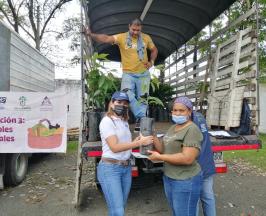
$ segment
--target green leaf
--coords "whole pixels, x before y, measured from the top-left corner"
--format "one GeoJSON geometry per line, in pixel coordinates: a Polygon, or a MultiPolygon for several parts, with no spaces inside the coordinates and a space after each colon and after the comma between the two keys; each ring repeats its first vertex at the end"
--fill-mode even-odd
{"type": "Polygon", "coordinates": [[[156,87],[155,86],[153,82],[149,83],[151,84],[152,92],[155,92],[156,87]]]}
{"type": "Polygon", "coordinates": [[[99,88],[101,88],[104,84],[106,80],[105,76],[101,76],[99,82],[98,86],[99,84],[99,88]]]}
{"type": "Polygon", "coordinates": [[[117,72],[117,69],[111,69],[110,72],[117,72]]]}
{"type": "Polygon", "coordinates": [[[103,54],[98,54],[97,59],[106,60],[107,60],[107,56],[110,54],[106,54],[102,53],[103,54]]]}
{"type": "Polygon", "coordinates": [[[156,66],[155,65],[155,69],[162,71],[164,70],[165,66],[164,64],[160,64],[156,66]]]}
{"type": "Polygon", "coordinates": [[[164,107],[164,105],[162,101],[158,98],[150,96],[148,98],[148,102],[149,104],[158,105],[164,107]]]}
{"type": "Polygon", "coordinates": [[[93,95],[95,97],[100,94],[101,94],[101,91],[100,90],[96,90],[93,95]]]}

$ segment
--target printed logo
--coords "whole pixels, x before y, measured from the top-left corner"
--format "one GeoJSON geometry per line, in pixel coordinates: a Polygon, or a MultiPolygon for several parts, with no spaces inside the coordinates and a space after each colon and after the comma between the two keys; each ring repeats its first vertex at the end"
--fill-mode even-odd
{"type": "Polygon", "coordinates": [[[5,104],[6,103],[6,99],[8,98],[5,97],[0,97],[0,104],[5,104]]]}
{"type": "Polygon", "coordinates": [[[25,107],[26,105],[26,100],[27,100],[25,96],[21,96],[19,99],[19,102],[20,106],[25,107]]]}
{"type": "Polygon", "coordinates": [[[0,97],[0,110],[3,110],[4,108],[4,104],[6,103],[7,97],[0,97]]]}
{"type": "Polygon", "coordinates": [[[40,111],[52,111],[53,109],[53,108],[52,104],[50,100],[46,95],[43,99],[43,102],[42,100],[40,111]]]}
{"type": "Polygon", "coordinates": [[[52,106],[52,104],[50,100],[46,95],[43,100],[41,105],[44,106],[52,106]]]}
{"type": "Polygon", "coordinates": [[[31,107],[29,106],[27,106],[27,98],[24,96],[20,96],[22,97],[18,97],[20,98],[18,99],[20,107],[16,107],[13,109],[17,110],[30,111],[31,109],[31,107]]]}

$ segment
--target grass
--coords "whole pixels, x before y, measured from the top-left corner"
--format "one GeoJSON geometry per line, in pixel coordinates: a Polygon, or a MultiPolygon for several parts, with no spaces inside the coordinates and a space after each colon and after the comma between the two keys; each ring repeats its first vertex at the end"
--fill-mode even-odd
{"type": "Polygon", "coordinates": [[[67,144],[67,152],[69,153],[77,151],[78,145],[78,140],[74,140],[72,141],[68,141],[67,144]]]}
{"type": "Polygon", "coordinates": [[[226,161],[230,161],[234,159],[238,159],[240,158],[259,168],[260,168],[265,171],[266,171],[266,134],[260,134],[260,136],[259,137],[262,143],[262,148],[258,150],[246,150],[232,151],[224,152],[224,160],[226,161]]]}

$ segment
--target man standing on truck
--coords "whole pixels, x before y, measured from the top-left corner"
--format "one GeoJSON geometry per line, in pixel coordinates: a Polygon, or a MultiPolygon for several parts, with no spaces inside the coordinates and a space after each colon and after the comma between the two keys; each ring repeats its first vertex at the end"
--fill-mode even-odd
{"type": "Polygon", "coordinates": [[[150,78],[149,68],[153,66],[157,56],[158,51],[152,40],[150,36],[141,32],[142,28],[142,23],[140,19],[136,18],[130,22],[129,27],[129,31],[110,36],[105,34],[100,34],[92,33],[89,28],[85,29],[85,34],[90,37],[97,42],[115,44],[119,46],[121,57],[123,73],[122,77],[121,90],[127,92],[130,102],[130,107],[136,119],[136,124],[135,131],[139,131],[140,123],[140,119],[146,116],[147,110],[147,98],[149,94],[150,78]],[[150,56],[148,59],[147,49],[151,50],[150,51],[150,56]]]}

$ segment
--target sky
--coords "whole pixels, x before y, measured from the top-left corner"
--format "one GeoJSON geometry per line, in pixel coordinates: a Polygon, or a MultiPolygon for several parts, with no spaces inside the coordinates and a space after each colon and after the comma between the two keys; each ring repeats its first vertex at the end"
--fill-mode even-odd
{"type": "MultiPolygon", "coordinates": [[[[71,58],[76,55],[80,55],[79,51],[74,52],[69,49],[70,41],[71,40],[55,40],[53,39],[54,35],[51,35],[49,40],[49,44],[52,48],[53,50],[49,53],[48,53],[47,57],[56,64],[55,71],[55,78],[58,79],[80,79],[81,75],[81,73],[80,64],[75,65],[71,65],[70,62],[71,58]]],[[[62,27],[63,23],[64,20],[70,17],[80,17],[80,4],[78,0],[73,0],[65,5],[64,9],[59,13],[56,16],[56,18],[51,20],[50,26],[53,26],[55,29],[60,31],[62,27]]]]}

